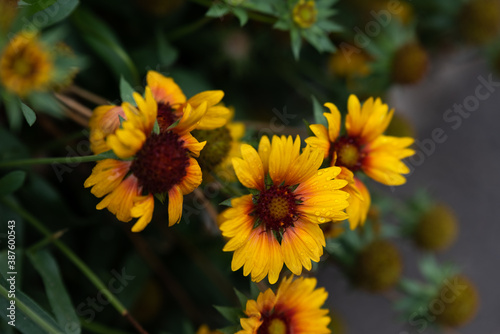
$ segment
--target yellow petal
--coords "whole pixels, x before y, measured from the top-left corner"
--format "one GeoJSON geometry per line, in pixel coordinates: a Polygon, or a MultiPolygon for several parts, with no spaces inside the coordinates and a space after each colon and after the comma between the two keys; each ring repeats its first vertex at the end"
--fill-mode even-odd
{"type": "Polygon", "coordinates": [[[215,90],[213,91],[206,91],[199,93],[192,97],[186,102],[190,104],[195,108],[202,104],[203,103],[207,103],[207,107],[211,107],[217,104],[221,101],[224,96],[224,92],[220,90],[215,90]]]}
{"type": "Polygon", "coordinates": [[[264,188],[264,174],[262,162],[259,155],[255,149],[251,146],[244,143],[241,147],[241,151],[243,159],[237,158],[232,159],[234,169],[237,176],[241,183],[247,188],[263,190],[264,188]]]}
{"type": "Polygon", "coordinates": [[[135,201],[134,206],[131,210],[131,215],[135,218],[139,218],[137,222],[132,226],[132,232],[139,232],[143,230],[149,223],[151,221],[154,209],[154,197],[151,193],[149,195],[136,198],[135,201]]]}
{"type": "Polygon", "coordinates": [[[182,215],[183,201],[183,196],[180,187],[175,185],[168,191],[168,196],[169,200],[168,205],[169,226],[179,223],[182,215]]]}
{"type": "Polygon", "coordinates": [[[325,106],[326,107],[330,110],[330,113],[323,113],[328,122],[328,128],[329,138],[331,142],[335,142],[338,137],[340,132],[341,122],[341,115],[338,109],[334,104],[330,103],[326,103],[325,106]]]}
{"type": "Polygon", "coordinates": [[[264,135],[264,136],[261,137],[258,148],[258,152],[262,162],[265,175],[269,174],[268,173],[269,167],[269,158],[271,151],[271,145],[268,137],[264,135]]]}
{"type": "Polygon", "coordinates": [[[197,161],[193,158],[189,158],[189,164],[186,168],[186,174],[183,178],[178,186],[181,190],[182,194],[186,195],[190,193],[200,185],[202,181],[202,172],[200,167],[197,161]]]}
{"type": "Polygon", "coordinates": [[[227,123],[230,116],[230,111],[227,107],[220,105],[216,106],[209,106],[206,113],[197,126],[196,129],[203,130],[210,130],[218,128],[223,126],[227,123]]]}
{"type": "Polygon", "coordinates": [[[153,71],[148,71],[147,76],[147,84],[150,89],[155,100],[160,103],[169,104],[175,108],[186,102],[186,98],[179,86],[175,83],[173,79],[164,76],[157,72],[153,71]]]}
{"type": "Polygon", "coordinates": [[[123,181],[96,206],[96,209],[100,210],[106,208],[117,217],[117,219],[124,222],[128,222],[132,219],[131,212],[132,206],[133,208],[135,198],[140,196],[142,189],[139,185],[136,176],[131,175],[123,181]]]}
{"type": "Polygon", "coordinates": [[[305,142],[312,147],[319,149],[323,152],[324,158],[328,158],[331,143],[328,134],[327,129],[323,125],[319,124],[314,124],[309,126],[311,130],[315,136],[305,139],[305,142]]]}

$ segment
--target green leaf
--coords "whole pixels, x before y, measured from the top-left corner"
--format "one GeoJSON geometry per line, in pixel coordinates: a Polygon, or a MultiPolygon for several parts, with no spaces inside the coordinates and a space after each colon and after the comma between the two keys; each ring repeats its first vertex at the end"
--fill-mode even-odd
{"type": "Polygon", "coordinates": [[[239,323],[240,318],[245,316],[240,308],[230,307],[218,306],[214,306],[221,315],[232,323],[239,323]]]}
{"type": "Polygon", "coordinates": [[[260,290],[258,286],[255,282],[250,282],[250,299],[257,300],[258,297],[260,293],[260,290]]]}
{"type": "Polygon", "coordinates": [[[325,108],[319,103],[315,96],[311,96],[313,107],[314,118],[315,124],[319,124],[324,125],[328,130],[328,125],[327,120],[324,116],[323,113],[325,112],[325,108]]]}
{"type": "Polygon", "coordinates": [[[36,115],[34,111],[28,106],[20,101],[21,109],[26,120],[29,125],[30,126],[31,126],[35,123],[36,119],[36,115]]]}
{"type": "Polygon", "coordinates": [[[256,189],[248,188],[246,189],[248,190],[250,194],[255,195],[259,195],[260,193],[260,191],[256,189]]]}
{"type": "Polygon", "coordinates": [[[248,302],[248,297],[244,294],[235,288],[234,289],[234,290],[237,296],[241,306],[244,310],[246,308],[247,300],[248,302]]]}
{"type": "Polygon", "coordinates": [[[58,266],[52,255],[45,248],[33,253],[28,252],[28,256],[33,265],[42,278],[44,284],[47,297],[51,306],[52,310],[56,317],[57,321],[61,328],[64,328],[66,333],[71,334],[79,334],[81,331],[80,321],[75,311],[63,282],[61,276],[58,266]]]}
{"type": "Polygon", "coordinates": [[[68,17],[77,7],[79,4],[79,0],[50,0],[46,1],[32,0],[25,0],[20,7],[20,11],[14,24],[13,31],[17,31],[22,29],[37,30],[41,30],[45,28],[61,21],[68,17]]]}
{"type": "Polygon", "coordinates": [[[291,44],[291,45],[293,53],[295,60],[299,60],[300,55],[300,51],[302,44],[302,38],[300,34],[300,32],[298,28],[293,28],[290,30],[291,44]]]}
{"type": "Polygon", "coordinates": [[[167,198],[168,192],[164,192],[166,193],[156,193],[155,196],[162,204],[165,204],[167,198]]]}
{"type": "Polygon", "coordinates": [[[18,130],[21,128],[22,122],[21,112],[20,108],[19,99],[15,96],[5,91],[0,91],[2,96],[10,128],[14,130],[18,130]]]}
{"type": "Polygon", "coordinates": [[[244,6],[248,9],[262,13],[270,15],[277,16],[277,12],[272,4],[272,1],[268,0],[246,0],[244,6]]]}
{"type": "Polygon", "coordinates": [[[177,120],[168,127],[167,130],[170,130],[174,128],[179,124],[181,119],[179,119],[177,120]]]}
{"type": "Polygon", "coordinates": [[[328,32],[336,32],[343,31],[343,27],[340,25],[328,20],[324,20],[317,23],[317,25],[322,29],[328,32]]]}
{"type": "Polygon", "coordinates": [[[54,95],[48,93],[40,92],[34,92],[29,95],[27,99],[30,105],[36,106],[37,112],[42,112],[50,115],[57,118],[62,119],[64,115],[64,113],[54,95]]]}
{"type": "Polygon", "coordinates": [[[110,150],[103,152],[97,155],[98,156],[102,158],[102,160],[107,159],[114,159],[119,160],[119,159],[116,155],[113,150],[110,150]]]}
{"type": "Polygon", "coordinates": [[[153,133],[156,134],[160,134],[160,132],[161,130],[157,119],[156,118],[153,128],[153,133]]]}
{"type": "Polygon", "coordinates": [[[220,203],[218,204],[221,205],[231,207],[232,207],[231,200],[232,202],[232,198],[228,198],[230,199],[227,199],[223,201],[220,203]]]}
{"type": "Polygon", "coordinates": [[[131,59],[127,53],[122,47],[120,42],[111,28],[102,20],[89,11],[78,8],[72,17],[74,23],[80,32],[82,37],[87,43],[102,59],[118,77],[123,76],[128,82],[139,83],[139,79],[137,70],[131,59]]]}
{"type": "Polygon", "coordinates": [[[281,19],[277,21],[273,26],[274,29],[283,30],[283,31],[290,30],[290,26],[289,21],[283,20],[281,19]]]}
{"type": "Polygon", "coordinates": [[[121,76],[120,79],[120,85],[119,83],[120,91],[120,95],[123,102],[127,102],[135,106],[137,106],[137,105],[133,97],[133,94],[135,91],[129,83],[125,80],[123,76],[121,76]]]}
{"type": "Polygon", "coordinates": [[[422,290],[422,285],[418,282],[413,280],[402,278],[399,283],[399,288],[407,294],[410,295],[414,295],[416,296],[420,294],[422,290]]]}
{"type": "Polygon", "coordinates": [[[0,298],[0,316],[7,321],[11,321],[7,316],[10,311],[6,309],[11,306],[11,300],[15,300],[16,317],[15,328],[24,334],[45,334],[49,333],[54,334],[62,334],[63,331],[52,317],[44,310],[21,291],[17,287],[14,298],[9,298],[9,283],[2,277],[0,277],[0,295],[4,298],[0,298]]]}
{"type": "Polygon", "coordinates": [[[229,13],[230,9],[228,5],[218,1],[215,1],[213,5],[208,10],[205,15],[209,17],[219,18],[229,13]]]}
{"type": "Polygon", "coordinates": [[[241,8],[234,8],[232,11],[235,16],[239,19],[240,25],[240,26],[244,26],[248,21],[248,16],[247,11],[241,8]]]}
{"type": "Polygon", "coordinates": [[[317,51],[321,53],[325,51],[333,52],[337,49],[335,47],[326,34],[326,33],[319,29],[316,32],[312,27],[311,29],[305,30],[303,35],[307,41],[317,49],[317,51]]]}
{"type": "Polygon", "coordinates": [[[21,188],[25,180],[26,176],[26,172],[22,171],[14,171],[4,176],[0,179],[0,196],[5,196],[10,194],[21,188]]]}

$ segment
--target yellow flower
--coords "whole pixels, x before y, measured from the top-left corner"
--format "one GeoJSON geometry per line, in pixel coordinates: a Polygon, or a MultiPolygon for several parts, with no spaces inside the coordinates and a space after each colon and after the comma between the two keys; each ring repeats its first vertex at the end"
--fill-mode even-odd
{"type": "MultiPolygon", "coordinates": [[[[195,108],[188,104],[184,106],[178,123],[170,129],[164,129],[157,134],[152,132],[157,116],[157,104],[150,89],[146,87],[145,98],[134,92],[137,108],[126,102],[121,105],[126,120],[122,122],[122,127],[106,137],[106,145],[121,159],[134,158],[126,161],[110,159],[99,161],[93,170],[91,175],[85,182],[84,187],[92,187],[91,192],[98,197],[106,197],[97,205],[97,209],[107,208],[111,212],[121,221],[127,222],[134,218],[139,218],[132,228],[132,232],[140,232],[151,220],[154,207],[154,194],[168,194],[169,226],[179,222],[182,214],[183,195],[192,192],[201,182],[201,170],[194,157],[198,156],[205,143],[199,143],[190,133],[206,113],[207,103],[203,102],[195,108]]],[[[115,120],[102,123],[115,125],[115,120]]]]}
{"type": "Polygon", "coordinates": [[[321,308],[326,300],[328,295],[324,288],[315,289],[317,283],[315,278],[299,278],[295,280],[291,277],[282,280],[276,294],[270,289],[266,290],[264,293],[260,293],[256,301],[251,299],[247,301],[245,313],[248,317],[239,320],[243,329],[235,334],[281,333],[308,334],[326,334],[332,332],[327,328],[331,320],[328,314],[328,310],[321,308]]]}
{"type": "Polygon", "coordinates": [[[91,145],[91,149],[96,155],[107,151],[110,149],[106,143],[106,139],[109,135],[114,133],[120,126],[120,117],[125,120],[125,112],[121,106],[109,105],[103,105],[95,108],[89,122],[90,133],[89,138],[91,145]]]}
{"type": "Polygon", "coordinates": [[[147,75],[147,85],[151,90],[154,98],[158,104],[158,121],[161,128],[167,128],[181,118],[184,108],[188,104],[195,109],[203,103],[207,103],[207,110],[206,114],[200,122],[195,127],[195,129],[202,130],[210,130],[218,128],[226,124],[228,118],[230,113],[229,109],[223,105],[219,105],[224,95],[224,91],[207,91],[199,93],[187,100],[180,87],[176,84],[172,78],[168,78],[157,72],[153,71],[149,71],[147,75]]]}
{"type": "Polygon", "coordinates": [[[348,193],[338,190],[346,186],[347,181],[333,179],[342,171],[337,166],[318,170],[323,161],[322,151],[315,150],[308,146],[300,154],[300,138],[293,140],[291,136],[273,137],[271,144],[267,136],[262,136],[257,152],[251,145],[243,144],[241,148],[242,159],[233,157],[233,165],[239,181],[247,188],[254,189],[253,194],[236,198],[231,201],[232,207],[223,212],[220,227],[222,235],[230,239],[224,247],[223,251],[234,251],[231,270],[235,271],[242,267],[244,276],[250,274],[253,281],[260,281],[267,276],[270,283],[275,283],[284,264],[296,275],[302,274],[302,267],[311,270],[311,260],[318,262],[325,246],[325,240],[319,224],[334,220],[339,221],[346,219],[348,215],[343,211],[347,206],[348,193]]]}
{"type": "Polygon", "coordinates": [[[316,21],[317,16],[317,12],[316,5],[314,0],[299,0],[293,9],[293,19],[296,24],[302,28],[308,28],[312,26],[316,21]]]}
{"type": "Polygon", "coordinates": [[[210,328],[206,325],[204,324],[200,326],[197,331],[196,334],[221,334],[223,333],[217,330],[210,330],[210,328]]]}
{"type": "Polygon", "coordinates": [[[192,135],[200,141],[208,141],[200,155],[198,161],[204,174],[203,178],[205,181],[211,179],[210,173],[213,172],[222,182],[233,182],[237,180],[232,165],[232,158],[237,157],[241,157],[240,150],[242,144],[240,140],[244,135],[245,131],[245,127],[243,123],[239,122],[232,122],[234,115],[234,108],[230,107],[226,125],[217,129],[209,130],[195,130],[192,135]]]}
{"type": "Polygon", "coordinates": [[[433,206],[427,211],[419,218],[413,235],[413,239],[420,248],[431,251],[437,251],[447,249],[456,240],[458,232],[458,220],[455,214],[451,208],[443,203],[441,203],[433,206]]]}
{"type": "Polygon", "coordinates": [[[359,253],[353,269],[353,277],[357,285],[372,292],[378,292],[386,290],[396,285],[401,276],[402,268],[402,261],[401,256],[397,248],[390,242],[386,240],[375,240],[368,245],[359,253]]]}
{"type": "MultiPolygon", "coordinates": [[[[348,113],[345,120],[346,134],[340,137],[341,123],[341,114],[335,105],[331,103],[324,104],[331,112],[323,114],[328,122],[328,130],[324,125],[314,124],[309,127],[315,136],[306,139],[306,143],[313,147],[321,149],[325,158],[329,158],[332,166],[339,166],[352,172],[362,171],[371,178],[386,185],[403,185],[407,180],[401,175],[409,173],[409,169],[401,160],[414,154],[414,150],[408,148],[414,140],[408,137],[401,138],[382,135],[390,122],[393,114],[393,110],[389,111],[387,105],[382,103],[380,99],[369,98],[361,107],[358,97],[351,95],[348,101],[348,113]]],[[[351,227],[364,222],[370,204],[369,192],[360,180],[354,178],[351,183],[349,174],[344,171],[340,176],[349,181],[350,189],[343,189],[354,195],[357,191],[360,196],[351,196],[350,200],[353,205],[350,209],[352,218],[351,227]],[[363,209],[358,215],[354,214],[355,206],[359,206],[363,209]],[[354,203],[357,198],[366,202],[363,203],[354,203]]]]}
{"type": "Polygon", "coordinates": [[[328,66],[328,69],[330,73],[336,76],[349,79],[360,77],[360,78],[368,76],[371,72],[369,64],[370,58],[367,54],[362,52],[358,53],[354,53],[350,55],[346,55],[341,52],[337,52],[330,55],[328,66]]]}
{"type": "Polygon", "coordinates": [[[22,32],[15,35],[5,48],[0,59],[0,82],[7,90],[19,96],[23,97],[34,91],[45,91],[49,86],[53,72],[53,61],[50,54],[38,39],[36,34],[28,32],[22,32]]]}
{"type": "Polygon", "coordinates": [[[392,78],[395,83],[402,84],[414,84],[422,80],[427,72],[429,65],[429,57],[425,49],[420,44],[413,42],[402,46],[402,47],[397,50],[393,58],[392,65],[392,78]]]}
{"type": "Polygon", "coordinates": [[[457,292],[450,293],[449,283],[443,284],[436,296],[436,300],[440,298],[444,300],[444,297],[452,295],[453,297],[446,297],[447,302],[443,311],[436,315],[436,321],[440,324],[447,327],[456,328],[464,325],[472,320],[475,316],[478,310],[480,301],[478,292],[476,286],[467,278],[461,275],[451,277],[447,280],[461,289],[457,292]]]}
{"type": "Polygon", "coordinates": [[[500,3],[496,0],[472,0],[465,3],[461,9],[458,18],[458,27],[463,39],[467,42],[473,44],[483,44],[494,41],[498,37],[500,30],[500,3]]]}

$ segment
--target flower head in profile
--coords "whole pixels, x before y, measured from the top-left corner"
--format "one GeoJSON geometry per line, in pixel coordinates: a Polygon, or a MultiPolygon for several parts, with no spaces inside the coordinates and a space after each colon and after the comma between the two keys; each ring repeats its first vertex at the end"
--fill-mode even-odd
{"type": "Polygon", "coordinates": [[[200,326],[197,331],[196,334],[222,334],[222,332],[218,330],[211,330],[209,326],[205,324],[204,324],[200,326]]]}
{"type": "Polygon", "coordinates": [[[307,334],[323,334],[330,333],[328,326],[331,320],[328,314],[328,309],[321,309],[328,296],[327,292],[322,288],[316,289],[316,279],[312,278],[299,278],[293,281],[293,276],[282,280],[276,293],[269,289],[264,292],[259,294],[257,300],[247,300],[245,314],[249,317],[240,319],[242,329],[235,334],[282,333],[307,334]]]}
{"type": "Polygon", "coordinates": [[[105,145],[97,146],[97,154],[101,150],[111,149],[120,160],[110,159],[99,161],[93,170],[91,175],[85,182],[85,187],[92,187],[91,192],[96,196],[105,198],[97,205],[97,209],[107,208],[111,212],[121,221],[127,222],[135,218],[139,218],[132,228],[134,232],[142,231],[151,220],[154,207],[154,194],[165,194],[168,198],[169,226],[179,222],[182,212],[183,195],[192,192],[201,182],[201,170],[194,157],[198,156],[205,143],[199,143],[190,133],[197,125],[206,113],[207,103],[203,102],[195,108],[188,104],[184,105],[180,119],[168,129],[161,129],[157,132],[152,130],[157,119],[157,104],[151,91],[147,86],[144,98],[137,93],[133,94],[137,107],[125,102],[117,109],[96,110],[96,112],[102,111],[102,115],[98,115],[96,123],[109,125],[109,133],[115,127],[115,131],[105,137],[105,145]],[[117,119],[123,112],[121,127],[117,128],[117,119]]]}
{"type": "Polygon", "coordinates": [[[52,56],[47,48],[39,39],[37,34],[30,32],[20,32],[12,38],[3,51],[0,58],[0,83],[9,91],[21,97],[23,97],[34,91],[44,91],[49,88],[52,78],[54,65],[52,56]]]}
{"type": "Polygon", "coordinates": [[[242,144],[240,140],[245,135],[245,125],[240,122],[233,122],[234,112],[234,108],[229,108],[230,114],[228,114],[227,124],[221,127],[211,130],[194,130],[192,135],[200,141],[206,141],[207,143],[202,151],[198,160],[203,173],[203,180],[213,180],[212,173],[223,182],[233,182],[237,180],[232,165],[232,157],[241,157],[240,148],[242,144]]]}
{"type": "Polygon", "coordinates": [[[403,175],[409,173],[409,169],[401,160],[414,154],[414,149],[407,148],[414,142],[413,138],[407,137],[396,137],[383,135],[391,120],[394,110],[389,111],[388,106],[377,99],[370,98],[361,106],[357,96],[351,95],[348,101],[348,112],[345,122],[346,133],[341,136],[341,115],[337,107],[331,103],[324,104],[331,111],[323,114],[328,122],[328,130],[324,125],[314,124],[309,127],[315,136],[306,139],[306,143],[321,150],[332,166],[339,166],[343,170],[339,177],[348,181],[348,187],[343,190],[351,193],[349,211],[351,228],[355,228],[358,224],[364,222],[370,205],[370,197],[368,189],[354,173],[362,172],[376,181],[388,185],[400,185],[405,183],[406,179],[403,175]]]}
{"type": "Polygon", "coordinates": [[[294,142],[291,136],[273,137],[271,144],[267,136],[262,136],[257,152],[251,145],[242,144],[241,148],[242,158],[233,158],[233,164],[237,177],[243,185],[251,190],[252,194],[236,198],[231,201],[231,207],[222,213],[220,218],[222,235],[230,239],[222,250],[234,251],[231,269],[235,271],[242,267],[244,276],[250,274],[253,281],[260,281],[267,276],[270,283],[276,282],[284,264],[297,276],[302,272],[302,268],[311,269],[311,260],[318,262],[325,246],[325,239],[319,225],[329,221],[340,221],[347,218],[347,214],[343,211],[347,206],[348,194],[340,189],[346,186],[347,181],[335,179],[342,169],[336,167],[319,169],[323,161],[323,153],[308,146],[301,152],[299,136],[294,142]]]}
{"type": "Polygon", "coordinates": [[[225,93],[220,90],[202,92],[188,99],[186,97],[181,89],[172,78],[166,77],[159,73],[154,71],[147,72],[147,86],[149,87],[158,106],[158,121],[160,128],[165,129],[181,119],[186,106],[189,104],[192,108],[196,108],[204,103],[208,104],[206,113],[199,123],[195,125],[195,129],[202,130],[211,130],[221,127],[225,125],[230,115],[230,110],[220,103],[225,93]]]}

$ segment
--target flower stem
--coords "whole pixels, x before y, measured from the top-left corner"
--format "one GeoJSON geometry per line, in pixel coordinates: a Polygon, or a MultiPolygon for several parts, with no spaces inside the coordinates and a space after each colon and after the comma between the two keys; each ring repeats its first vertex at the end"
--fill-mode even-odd
{"type": "MultiPolygon", "coordinates": [[[[114,308],[134,326],[139,333],[144,334],[148,333],[135,320],[129,313],[123,304],[110,292],[106,286],[88,266],[70,249],[60,240],[54,239],[52,242],[95,286],[107,299],[114,308]]],[[[8,198],[1,198],[0,201],[11,209],[16,212],[24,219],[42,234],[49,238],[53,238],[53,234],[50,230],[46,228],[42,222],[8,198]]]]}
{"type": "Polygon", "coordinates": [[[56,158],[45,158],[25,159],[0,162],[0,168],[5,168],[25,166],[43,164],[53,164],[55,163],[68,164],[86,162],[90,162],[102,160],[107,159],[118,159],[114,154],[106,152],[97,155],[83,156],[58,157],[56,158]]]}
{"type": "Polygon", "coordinates": [[[174,31],[167,36],[168,40],[172,42],[192,33],[193,32],[199,29],[212,20],[212,18],[208,17],[202,17],[196,21],[181,27],[177,30],[174,31]]]}

